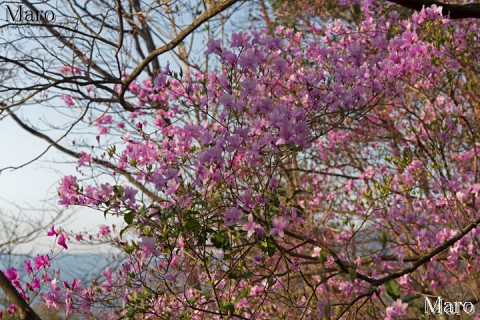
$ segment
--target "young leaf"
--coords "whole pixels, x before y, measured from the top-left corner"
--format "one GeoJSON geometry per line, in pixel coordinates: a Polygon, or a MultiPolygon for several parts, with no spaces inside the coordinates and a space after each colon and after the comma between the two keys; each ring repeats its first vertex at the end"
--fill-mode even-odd
{"type": "Polygon", "coordinates": [[[400,288],[398,284],[395,279],[392,279],[385,283],[385,287],[388,295],[394,300],[397,300],[399,297],[400,299],[400,288]]]}
{"type": "Polygon", "coordinates": [[[124,220],[128,225],[132,224],[135,216],[135,213],[133,212],[131,212],[124,215],[124,220]]]}

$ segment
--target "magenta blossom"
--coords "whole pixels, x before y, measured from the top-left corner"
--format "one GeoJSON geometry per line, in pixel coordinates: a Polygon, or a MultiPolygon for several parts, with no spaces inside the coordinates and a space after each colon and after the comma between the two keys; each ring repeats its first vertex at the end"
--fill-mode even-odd
{"type": "Polygon", "coordinates": [[[284,230],[289,224],[288,220],[281,216],[274,216],[272,219],[272,223],[274,227],[274,228],[271,229],[270,234],[271,235],[278,235],[281,237],[285,236],[284,235],[284,230]]]}
{"type": "Polygon", "coordinates": [[[233,226],[237,223],[240,222],[241,211],[237,208],[230,208],[229,210],[228,208],[225,214],[225,225],[228,227],[233,226]]]}
{"type": "Polygon", "coordinates": [[[139,243],[139,247],[147,254],[151,254],[158,257],[160,254],[159,250],[155,248],[157,247],[156,240],[154,237],[150,237],[144,236],[141,238],[141,242],[139,243]]]}
{"type": "Polygon", "coordinates": [[[50,266],[50,262],[48,256],[46,255],[40,255],[35,258],[34,259],[34,265],[35,263],[34,270],[36,271],[42,269],[42,268],[50,266]]]}
{"type": "Polygon", "coordinates": [[[38,290],[40,287],[41,282],[40,279],[36,278],[34,278],[31,283],[31,286],[33,290],[38,290]]]}
{"type": "Polygon", "coordinates": [[[110,227],[106,225],[101,225],[103,226],[100,226],[98,234],[101,236],[107,236],[110,232],[110,227]]]}
{"type": "Polygon", "coordinates": [[[16,282],[20,281],[20,278],[16,269],[12,267],[12,268],[7,269],[4,273],[8,280],[10,280],[12,282],[16,282]]]}
{"type": "Polygon", "coordinates": [[[66,243],[67,237],[66,238],[65,234],[61,234],[58,238],[58,244],[64,248],[64,249],[68,249],[68,247],[66,243]]]}
{"type": "Polygon", "coordinates": [[[17,309],[15,305],[11,304],[7,309],[8,314],[11,315],[12,315],[17,312],[17,309]]]}
{"type": "Polygon", "coordinates": [[[25,260],[24,263],[25,267],[25,271],[28,273],[26,274],[30,274],[33,270],[31,265],[31,261],[29,260],[25,260]]]}
{"type": "Polygon", "coordinates": [[[386,308],[386,315],[385,320],[390,320],[395,319],[398,317],[402,317],[406,315],[406,312],[408,305],[407,303],[403,303],[401,299],[397,299],[390,307],[386,308]]]}
{"type": "Polygon", "coordinates": [[[54,226],[53,223],[50,229],[47,234],[47,236],[56,236],[60,233],[58,231],[54,229],[54,226]]]}
{"type": "Polygon", "coordinates": [[[256,227],[257,229],[257,223],[254,222],[254,219],[252,214],[249,214],[248,217],[248,222],[244,224],[243,228],[241,228],[245,231],[247,231],[247,237],[250,238],[255,232],[256,227]]]}
{"type": "Polygon", "coordinates": [[[93,158],[92,155],[85,152],[81,152],[80,157],[78,163],[79,167],[86,166],[92,163],[93,162],[93,158]]]}

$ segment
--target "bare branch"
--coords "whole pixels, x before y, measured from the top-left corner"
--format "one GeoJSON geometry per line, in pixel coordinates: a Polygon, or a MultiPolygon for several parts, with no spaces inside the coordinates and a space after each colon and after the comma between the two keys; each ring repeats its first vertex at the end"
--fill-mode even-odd
{"type": "Polygon", "coordinates": [[[171,41],[167,44],[150,52],[150,53],[132,72],[123,84],[120,93],[120,103],[124,105],[124,96],[128,87],[141,73],[146,66],[160,55],[170,51],[177,47],[182,41],[204,23],[227,9],[240,0],[223,0],[212,6],[181,32],[171,41]]]}
{"type": "MultiPolygon", "coordinates": [[[[47,142],[49,146],[46,151],[32,161],[36,160],[40,157],[51,147],[53,147],[58,150],[68,155],[78,159],[82,156],[80,153],[73,151],[59,144],[59,143],[48,136],[28,126],[9,109],[7,111],[14,121],[22,128],[33,135],[47,142]]],[[[152,199],[158,199],[158,196],[153,192],[147,188],[128,172],[125,170],[116,167],[108,161],[96,158],[93,158],[93,162],[100,165],[105,168],[112,169],[117,172],[124,176],[128,181],[138,188],[145,194],[152,199]]],[[[21,168],[17,167],[13,169],[21,168]]]]}

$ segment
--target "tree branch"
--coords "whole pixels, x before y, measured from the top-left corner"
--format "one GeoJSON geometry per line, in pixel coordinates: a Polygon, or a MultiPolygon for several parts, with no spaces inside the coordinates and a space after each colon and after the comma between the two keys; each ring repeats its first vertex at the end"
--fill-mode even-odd
{"type": "Polygon", "coordinates": [[[213,17],[224,11],[235,3],[240,0],[223,0],[211,7],[187,27],[168,43],[150,52],[148,56],[135,68],[124,82],[120,92],[120,102],[123,107],[125,104],[124,96],[129,86],[140,74],[146,66],[160,55],[172,50],[175,48],[188,36],[204,23],[213,17]]]}
{"type": "MultiPolygon", "coordinates": [[[[368,277],[368,276],[358,273],[357,272],[356,277],[376,287],[378,287],[391,280],[413,272],[436,256],[452,246],[480,224],[480,218],[471,223],[463,229],[461,229],[459,233],[431,251],[417,260],[411,266],[378,279],[368,277]]],[[[348,261],[341,260],[333,249],[320,242],[284,229],[285,234],[296,239],[301,240],[313,245],[318,246],[326,250],[331,255],[335,262],[339,267],[341,272],[348,273],[352,267],[348,261]]]]}
{"type": "MultiPolygon", "coordinates": [[[[6,110],[10,116],[20,127],[28,132],[33,135],[47,142],[49,146],[45,152],[41,154],[43,155],[51,146],[58,150],[68,155],[78,159],[81,157],[81,154],[66,148],[58,143],[59,141],[54,140],[48,136],[28,126],[9,109],[6,110]]],[[[93,162],[102,166],[105,168],[113,170],[118,173],[124,176],[127,180],[129,182],[153,200],[161,200],[156,194],[147,188],[131,174],[127,171],[116,167],[111,162],[93,157],[93,162]]],[[[17,167],[13,169],[21,168],[17,167]]],[[[39,158],[38,156],[35,160],[39,158]]]]}
{"type": "Polygon", "coordinates": [[[41,320],[41,319],[30,306],[22,297],[13,285],[8,279],[0,269],[0,287],[6,295],[10,302],[16,306],[18,311],[19,319],[26,320],[41,320]]]}

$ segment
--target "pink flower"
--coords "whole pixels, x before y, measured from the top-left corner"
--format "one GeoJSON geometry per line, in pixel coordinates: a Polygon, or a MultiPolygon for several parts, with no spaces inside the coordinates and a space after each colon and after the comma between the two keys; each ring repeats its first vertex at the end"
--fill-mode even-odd
{"type": "Polygon", "coordinates": [[[110,232],[110,227],[106,225],[102,225],[101,227],[100,225],[100,229],[98,235],[103,236],[107,236],[110,232]]]}
{"type": "Polygon", "coordinates": [[[251,37],[246,33],[244,32],[238,32],[240,33],[236,33],[232,34],[231,45],[231,47],[242,47],[248,45],[248,43],[251,37]]]}
{"type": "Polygon", "coordinates": [[[75,102],[74,101],[75,97],[73,97],[69,95],[62,95],[61,98],[65,103],[68,107],[69,107],[73,106],[75,102]]]}
{"type": "Polygon", "coordinates": [[[205,51],[205,55],[210,55],[208,54],[214,53],[218,54],[221,52],[222,52],[221,44],[221,40],[217,39],[218,40],[211,40],[207,45],[207,50],[205,51]]]}
{"type": "Polygon", "coordinates": [[[256,68],[261,61],[262,57],[263,58],[261,53],[257,52],[252,48],[247,50],[243,51],[238,60],[238,64],[245,70],[252,69],[256,68]]]}
{"type": "Polygon", "coordinates": [[[99,132],[100,135],[105,135],[109,133],[110,127],[109,125],[113,122],[113,117],[110,115],[106,115],[96,120],[97,128],[99,132]]]}
{"type": "Polygon", "coordinates": [[[403,303],[401,299],[397,299],[391,306],[386,309],[386,315],[385,320],[392,320],[396,318],[397,317],[405,316],[408,305],[407,303],[403,303]]]}
{"type": "Polygon", "coordinates": [[[272,219],[272,223],[274,228],[270,230],[270,235],[276,235],[276,234],[283,238],[284,234],[284,230],[289,224],[288,220],[281,216],[274,216],[272,219]]]}
{"type": "Polygon", "coordinates": [[[165,195],[169,195],[175,193],[176,190],[180,187],[180,183],[175,180],[177,179],[169,179],[167,183],[167,189],[165,193],[165,195]]]}
{"type": "Polygon", "coordinates": [[[225,225],[228,227],[235,225],[236,223],[240,222],[241,211],[237,208],[230,208],[229,210],[228,208],[225,214],[225,225]]]}
{"type": "Polygon", "coordinates": [[[17,312],[17,309],[15,305],[11,304],[7,309],[8,314],[11,315],[12,315],[17,312]]]}
{"type": "Polygon", "coordinates": [[[247,231],[247,237],[250,238],[253,234],[254,233],[256,228],[257,228],[257,223],[254,222],[252,213],[251,215],[250,213],[248,216],[248,222],[244,224],[243,228],[241,228],[245,231],[247,231]]]}
{"type": "Polygon", "coordinates": [[[50,229],[47,233],[47,236],[57,236],[58,234],[58,230],[57,232],[54,228],[54,226],[53,223],[50,229]]]}
{"type": "Polygon", "coordinates": [[[354,186],[354,182],[351,178],[345,186],[345,189],[346,193],[350,192],[351,190],[354,186]]]}
{"type": "Polygon", "coordinates": [[[64,249],[68,249],[68,247],[66,243],[67,236],[66,238],[65,234],[61,234],[58,238],[58,244],[64,248],[64,249]]]}
{"type": "Polygon", "coordinates": [[[34,278],[33,280],[32,278],[31,286],[33,290],[38,290],[40,287],[40,283],[41,283],[40,279],[36,278],[34,278]]]}
{"type": "Polygon", "coordinates": [[[313,248],[313,254],[312,252],[311,257],[319,257],[321,250],[321,248],[316,246],[316,247],[313,248]]]}
{"type": "Polygon", "coordinates": [[[12,267],[13,268],[10,268],[5,271],[5,275],[9,281],[13,282],[17,282],[20,281],[20,278],[16,269],[12,267]]]}
{"type": "Polygon", "coordinates": [[[77,68],[73,68],[69,66],[63,66],[60,68],[60,72],[66,74],[73,74],[77,75],[81,74],[81,70],[77,68]]]}
{"type": "Polygon", "coordinates": [[[158,257],[160,254],[160,252],[155,248],[157,247],[156,240],[154,237],[149,237],[143,236],[139,245],[139,246],[147,255],[150,254],[151,254],[158,257]]]}
{"type": "Polygon", "coordinates": [[[66,315],[67,315],[72,311],[73,307],[73,301],[69,293],[67,292],[65,296],[66,315]]]}
{"type": "Polygon", "coordinates": [[[475,194],[475,196],[478,196],[478,194],[480,190],[480,184],[478,183],[474,184],[470,187],[470,193],[475,194]]]}
{"type": "Polygon", "coordinates": [[[36,271],[48,266],[50,266],[50,264],[49,259],[47,255],[44,255],[40,256],[40,255],[35,258],[34,259],[34,265],[35,263],[34,270],[36,271]]]}
{"type": "Polygon", "coordinates": [[[25,260],[24,263],[25,267],[25,271],[28,273],[26,274],[30,274],[33,270],[31,265],[31,261],[29,260],[25,260]]]}
{"type": "Polygon", "coordinates": [[[136,189],[126,186],[124,188],[124,195],[121,200],[126,202],[129,206],[134,206],[135,204],[135,197],[138,192],[136,189]]]}
{"type": "Polygon", "coordinates": [[[81,152],[80,157],[78,163],[79,167],[85,166],[91,164],[93,162],[93,158],[91,154],[88,154],[84,152],[81,152]]]}
{"type": "Polygon", "coordinates": [[[62,179],[61,184],[59,189],[60,199],[59,204],[64,205],[68,208],[68,205],[76,204],[78,202],[77,185],[77,181],[76,177],[72,176],[66,176],[62,179]]]}
{"type": "Polygon", "coordinates": [[[58,303],[59,304],[62,298],[62,296],[61,292],[57,289],[58,290],[53,290],[48,292],[43,295],[43,298],[45,302],[47,307],[51,307],[55,309],[58,309],[59,307],[58,303]]]}

